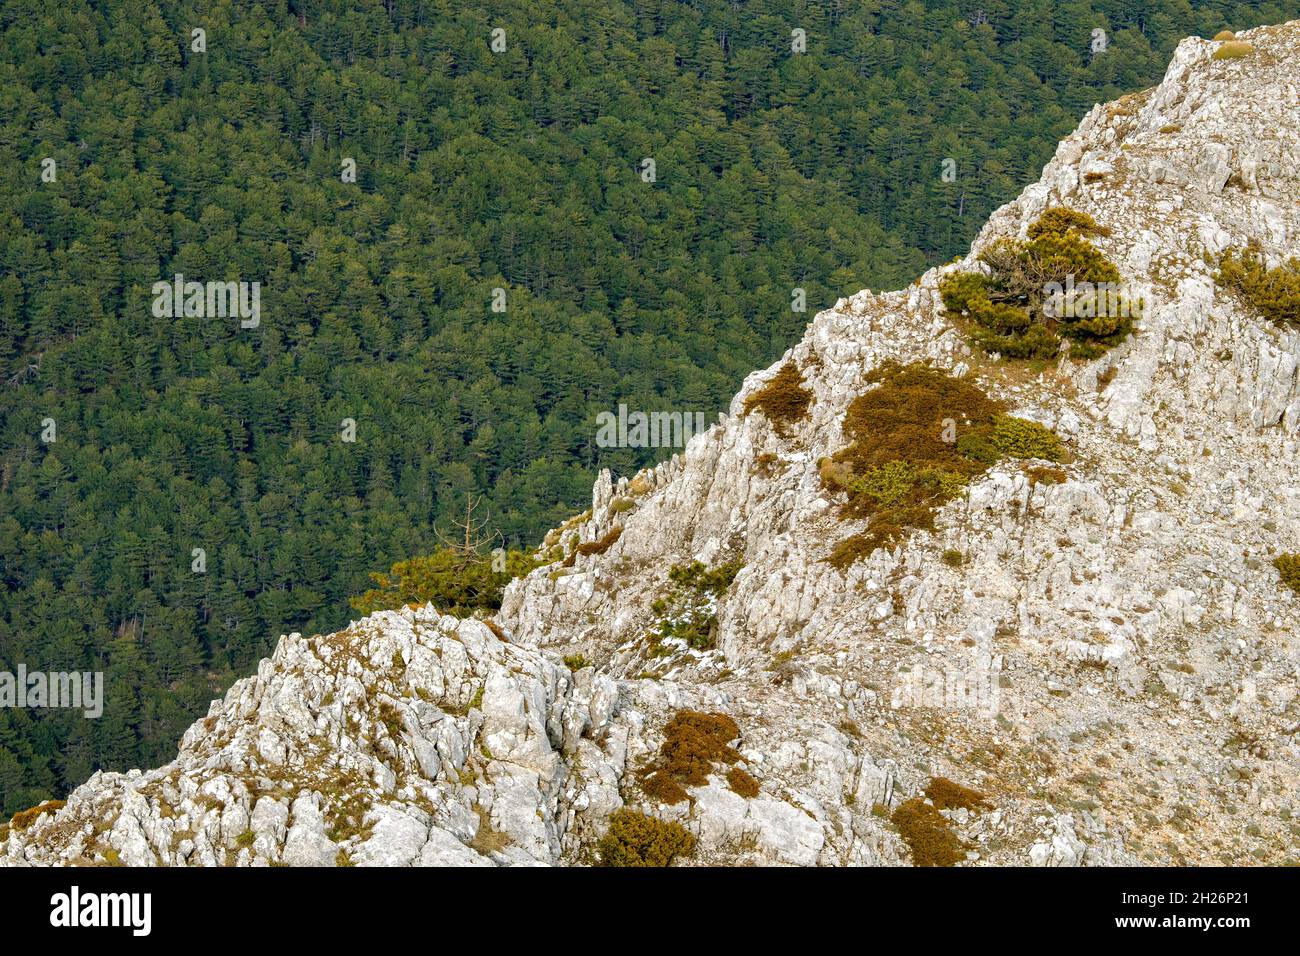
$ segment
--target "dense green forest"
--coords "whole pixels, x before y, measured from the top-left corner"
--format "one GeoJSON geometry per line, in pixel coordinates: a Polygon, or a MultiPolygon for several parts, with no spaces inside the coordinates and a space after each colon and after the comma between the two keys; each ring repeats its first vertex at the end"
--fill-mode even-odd
{"type": "Polygon", "coordinates": [[[286,631],[336,629],[373,571],[436,546],[436,530],[475,493],[508,543],[525,544],[586,503],[597,467],[628,473],[668,451],[597,448],[595,414],[616,408],[721,411],[746,373],[781,354],[816,310],[859,288],[901,286],[929,265],[961,253],[991,209],[1016,195],[1090,106],[1157,82],[1178,38],[1297,17],[1297,3],[1212,0],[731,0],[282,0],[169,4],[150,0],[5,0],[0,22],[0,669],[104,670],[108,700],[98,721],[70,711],[0,710],[0,805],[8,813],[65,790],[99,767],[118,769],[170,760],[182,729],[286,631]],[[261,321],[155,316],[152,285],[173,276],[261,283],[261,321]],[[805,289],[808,312],[792,310],[793,289],[805,289]]]}

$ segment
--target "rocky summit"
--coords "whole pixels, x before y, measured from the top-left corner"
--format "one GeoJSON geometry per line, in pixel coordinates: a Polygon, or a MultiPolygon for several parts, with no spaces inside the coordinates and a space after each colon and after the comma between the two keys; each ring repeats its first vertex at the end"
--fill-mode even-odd
{"type": "MultiPolygon", "coordinates": [[[[512,582],[496,617],[456,619],[429,605],[373,614],[332,635],[290,635],[186,732],[175,760],[155,770],[97,774],[66,799],[19,815],[0,835],[4,864],[247,865],[476,865],[617,863],[851,865],[933,863],[966,865],[1273,864],[1295,861],[1300,827],[1300,595],[1280,582],[1276,557],[1300,549],[1300,326],[1271,321],[1215,278],[1224,251],[1244,248],[1276,267],[1300,246],[1300,21],[1217,40],[1183,40],[1159,86],[1092,109],[1031,186],[991,217],[964,260],[928,272],[900,292],[863,291],[817,315],[798,344],[771,368],[750,375],[725,417],[671,460],[629,479],[599,476],[589,510],[551,533],[541,552],[555,560],[512,582]],[[844,427],[853,403],[898,368],[921,367],[977,390],[1060,443],[1001,456],[916,526],[842,560],[827,559],[871,527],[827,478],[828,466],[853,440],[844,427]],[[1146,299],[1130,335],[1097,357],[1024,361],[979,350],[940,296],[941,285],[1060,207],[1092,218],[1093,244],[1146,299]]],[[[970,409],[950,409],[957,430],[970,409]]]]}

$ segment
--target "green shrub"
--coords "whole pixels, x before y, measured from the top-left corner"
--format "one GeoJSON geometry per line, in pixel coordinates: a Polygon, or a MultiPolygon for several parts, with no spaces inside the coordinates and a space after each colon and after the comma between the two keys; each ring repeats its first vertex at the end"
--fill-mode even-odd
{"type": "Polygon", "coordinates": [[[1082,235],[1108,236],[1112,234],[1109,228],[1099,225],[1090,214],[1063,207],[1050,207],[1035,222],[1028,227],[1027,234],[1030,241],[1046,235],[1060,237],[1065,236],[1072,230],[1082,235]]]}
{"type": "Polygon", "coordinates": [[[1065,308],[1048,310],[1047,289],[1052,282],[1064,288],[1070,280],[1076,288],[1103,283],[1115,289],[1122,279],[1118,270],[1086,237],[1110,235],[1090,215],[1063,207],[1052,207],[1028,228],[1028,241],[1004,239],[994,243],[979,255],[992,274],[950,273],[940,282],[940,294],[947,312],[968,322],[971,340],[986,352],[997,352],[1011,358],[1049,358],[1058,353],[1062,338],[1070,339],[1074,357],[1094,358],[1119,342],[1131,332],[1133,316],[1140,313],[1141,305],[1119,296],[1077,294],[1065,308]]]}
{"type": "Polygon", "coordinates": [[[591,663],[582,653],[565,656],[563,659],[565,666],[572,671],[578,671],[592,665],[591,663]]]}
{"type": "Polygon", "coordinates": [[[947,549],[941,554],[941,559],[945,565],[955,568],[962,566],[965,561],[965,556],[962,551],[955,549],[947,549]]]}
{"type": "Polygon", "coordinates": [[[1280,575],[1281,582],[1295,592],[1300,595],[1300,554],[1294,553],[1285,553],[1278,556],[1273,562],[1280,575]]]}
{"type": "Polygon", "coordinates": [[[695,838],[677,822],[663,821],[651,816],[624,808],[617,811],[611,816],[609,830],[599,842],[597,849],[601,865],[612,867],[667,867],[676,858],[690,853],[694,848],[695,838]]]}
{"type": "Polygon", "coordinates": [[[805,418],[812,399],[812,392],[802,386],[802,375],[793,361],[787,361],[769,382],[746,399],[744,405],[744,415],[758,408],[769,420],[779,435],[786,437],[792,424],[805,418]]]}
{"type": "Polygon", "coordinates": [[[396,563],[387,574],[370,573],[376,587],[349,600],[352,607],[363,614],[432,602],[439,611],[459,617],[467,617],[481,610],[495,610],[500,608],[504,588],[513,578],[524,575],[541,564],[531,555],[515,550],[507,551],[504,571],[495,571],[492,555],[479,555],[448,547],[431,554],[396,563]]]}
{"type": "Polygon", "coordinates": [[[1216,34],[1213,38],[1214,41],[1236,40],[1236,36],[1233,31],[1225,29],[1216,34]]]}
{"type": "Polygon", "coordinates": [[[1266,268],[1258,243],[1252,241],[1245,249],[1226,249],[1221,256],[1215,279],[1218,284],[1234,291],[1252,308],[1271,321],[1281,324],[1300,325],[1300,258],[1291,257],[1285,264],[1273,269],[1266,268]]]}
{"type": "Polygon", "coordinates": [[[660,616],[655,636],[656,644],[670,638],[680,639],[695,650],[708,650],[714,646],[716,635],[716,599],[728,589],[743,566],[743,562],[736,560],[710,568],[697,561],[672,567],[669,573],[671,587],[665,596],[655,600],[651,606],[653,612],[660,616]]]}

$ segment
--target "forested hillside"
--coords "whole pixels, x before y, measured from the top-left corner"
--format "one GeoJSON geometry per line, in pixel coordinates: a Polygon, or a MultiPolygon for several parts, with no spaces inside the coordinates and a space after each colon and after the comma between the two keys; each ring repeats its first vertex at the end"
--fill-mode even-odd
{"type": "Polygon", "coordinates": [[[963,250],[990,210],[1014,195],[1091,105],[1156,82],[1178,38],[1297,17],[1300,4],[1173,0],[627,2],[623,0],[399,0],[181,3],[6,0],[0,25],[0,670],[105,670],[108,700],[98,721],[68,711],[0,710],[0,807],[11,813],[84,779],[95,769],[159,764],[173,756],[179,733],[234,676],[248,671],[283,631],[338,628],[371,572],[435,547],[436,531],[475,493],[507,541],[526,544],[586,502],[598,466],[626,473],[669,451],[597,448],[595,414],[618,407],[718,413],[747,373],[783,352],[817,309],[861,287],[893,287],[963,250]],[[175,276],[261,283],[261,321],[155,317],[152,285],[175,276]],[[808,312],[792,310],[794,289],[805,289],[808,312]]]}

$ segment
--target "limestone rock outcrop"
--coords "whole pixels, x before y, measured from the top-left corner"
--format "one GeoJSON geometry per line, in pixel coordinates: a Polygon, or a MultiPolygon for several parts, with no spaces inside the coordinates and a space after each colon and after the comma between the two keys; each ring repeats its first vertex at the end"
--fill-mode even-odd
{"type": "Polygon", "coordinates": [[[770,368],[750,375],[724,418],[672,459],[631,478],[598,477],[589,512],[552,533],[548,543],[573,556],[513,582],[494,621],[456,620],[427,607],[375,614],[332,636],[287,635],[256,675],[238,683],[186,734],[175,762],[147,773],[98,774],[54,810],[0,842],[0,863],[475,865],[589,863],[614,811],[626,806],[682,823],[696,839],[687,863],[895,865],[912,859],[892,812],[942,777],[979,791],[986,806],[941,808],[972,864],[1277,863],[1296,858],[1300,822],[1300,597],[1280,586],[1271,559],[1300,541],[1300,328],[1268,323],[1212,281],[1219,252],[1254,241],[1271,264],[1300,253],[1300,22],[1243,32],[1251,57],[1214,60],[1215,41],[1185,39],[1158,87],[1092,109],[1032,185],[988,220],[967,261],[999,239],[1021,237],[1046,208],[1066,204],[1111,230],[1094,243],[1150,296],[1133,336],[1101,358],[1028,368],[976,353],[943,314],[938,282],[961,263],[932,269],[903,291],[858,293],[816,316],[800,342],[770,368]],[[935,527],[840,570],[825,560],[833,544],[862,527],[844,517],[819,476],[819,461],[844,446],[844,412],[882,361],[924,361],[976,381],[1020,415],[1053,427],[1072,451],[1061,482],[1036,481],[1018,461],[998,464],[940,511],[935,527]],[[684,709],[728,714],[740,729],[736,759],[758,791],[729,785],[724,764],[676,804],[654,799],[642,785],[672,715],[684,709]],[[697,561],[707,569],[737,563],[734,581],[704,609],[713,617],[711,646],[694,646],[662,630],[670,569],[697,561]],[[807,417],[783,434],[744,403],[790,361],[813,396],[807,417]],[[613,545],[578,554],[574,545],[605,540],[619,526],[613,545]]]}

